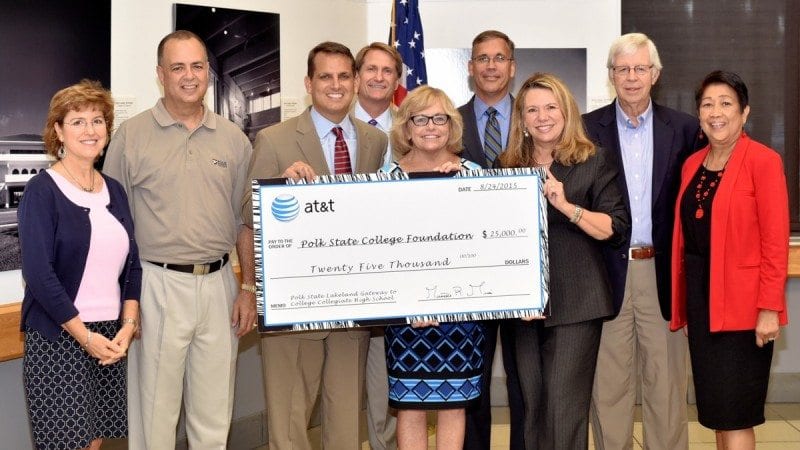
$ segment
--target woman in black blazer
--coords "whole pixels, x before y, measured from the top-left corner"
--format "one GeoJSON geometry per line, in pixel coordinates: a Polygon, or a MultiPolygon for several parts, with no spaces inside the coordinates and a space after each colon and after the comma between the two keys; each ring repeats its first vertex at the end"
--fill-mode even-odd
{"type": "Polygon", "coordinates": [[[588,449],[588,416],[595,366],[603,319],[613,313],[610,289],[601,246],[606,241],[612,245],[624,242],[630,231],[630,217],[616,183],[617,169],[606,162],[605,154],[586,137],[577,104],[565,84],[552,74],[536,73],[525,82],[516,97],[508,148],[500,157],[500,167],[542,167],[548,175],[543,187],[548,202],[549,288],[549,314],[518,323],[516,333],[518,372],[525,402],[524,433],[525,449],[588,449]]]}

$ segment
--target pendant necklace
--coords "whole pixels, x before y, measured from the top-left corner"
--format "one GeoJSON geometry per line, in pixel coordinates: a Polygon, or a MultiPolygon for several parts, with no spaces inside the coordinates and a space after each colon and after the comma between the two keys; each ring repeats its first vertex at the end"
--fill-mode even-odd
{"type": "Polygon", "coordinates": [[[95,177],[94,173],[96,172],[92,169],[90,181],[90,187],[85,187],[78,181],[76,177],[72,175],[72,174],[62,160],[62,166],[71,179],[85,192],[90,193],[94,191],[95,177]]]}

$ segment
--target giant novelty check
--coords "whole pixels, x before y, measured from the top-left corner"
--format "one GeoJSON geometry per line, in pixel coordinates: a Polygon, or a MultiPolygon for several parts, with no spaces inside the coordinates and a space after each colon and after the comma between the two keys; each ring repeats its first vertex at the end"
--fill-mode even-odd
{"type": "Polygon", "coordinates": [[[531,169],[465,170],[452,177],[409,177],[405,174],[375,174],[324,176],[309,184],[283,180],[253,180],[254,229],[255,233],[257,302],[260,331],[297,331],[399,323],[415,320],[453,321],[510,318],[544,314],[548,298],[548,282],[546,204],[541,192],[541,173],[531,169]]]}

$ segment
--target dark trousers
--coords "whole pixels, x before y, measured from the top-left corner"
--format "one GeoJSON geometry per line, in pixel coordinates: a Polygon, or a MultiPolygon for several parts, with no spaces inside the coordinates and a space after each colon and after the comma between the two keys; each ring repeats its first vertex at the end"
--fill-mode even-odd
{"type": "Polygon", "coordinates": [[[506,372],[506,383],[508,394],[508,401],[510,412],[510,450],[523,450],[523,426],[524,404],[517,371],[514,329],[515,318],[511,320],[491,320],[482,322],[486,331],[482,393],[479,401],[471,405],[466,409],[466,430],[464,444],[464,450],[490,450],[491,420],[491,409],[490,388],[492,376],[492,364],[499,330],[504,368],[506,372]]]}
{"type": "Polygon", "coordinates": [[[597,319],[579,323],[545,327],[542,321],[517,322],[516,337],[518,370],[525,405],[524,424],[524,444],[526,450],[579,450],[588,448],[588,426],[589,408],[602,327],[602,319],[597,319]]]}

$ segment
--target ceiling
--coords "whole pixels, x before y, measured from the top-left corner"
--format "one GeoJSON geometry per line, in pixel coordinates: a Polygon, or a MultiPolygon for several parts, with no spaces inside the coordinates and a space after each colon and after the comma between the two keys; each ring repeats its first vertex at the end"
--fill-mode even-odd
{"type": "Polygon", "coordinates": [[[231,77],[247,97],[262,96],[280,92],[279,14],[190,5],[175,4],[175,28],[189,30],[199,35],[205,42],[209,52],[209,58],[212,68],[218,75],[231,77]]]}

